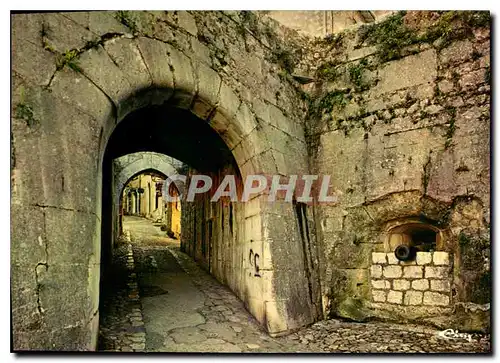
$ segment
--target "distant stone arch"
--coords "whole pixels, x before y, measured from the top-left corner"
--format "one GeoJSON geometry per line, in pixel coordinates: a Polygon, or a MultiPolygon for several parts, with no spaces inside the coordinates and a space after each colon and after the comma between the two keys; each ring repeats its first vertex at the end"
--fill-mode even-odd
{"type": "MultiPolygon", "coordinates": [[[[114,167],[115,171],[114,180],[114,203],[116,207],[119,203],[120,197],[126,184],[129,180],[143,171],[150,170],[158,171],[159,172],[168,178],[179,173],[179,169],[182,165],[182,162],[162,154],[151,152],[137,152],[139,153],[129,154],[119,158],[114,161],[114,167]]],[[[173,182],[179,190],[183,190],[183,185],[177,181],[173,182]]]]}
{"type": "MultiPolygon", "coordinates": [[[[123,191],[126,185],[131,179],[145,171],[155,171],[161,174],[167,179],[179,173],[179,169],[182,167],[183,163],[175,159],[163,154],[151,152],[140,152],[126,155],[113,160],[113,219],[114,237],[112,241],[122,232],[121,210],[120,203],[123,191]]],[[[175,180],[173,182],[176,188],[181,192],[185,189],[183,183],[175,180]]]]}

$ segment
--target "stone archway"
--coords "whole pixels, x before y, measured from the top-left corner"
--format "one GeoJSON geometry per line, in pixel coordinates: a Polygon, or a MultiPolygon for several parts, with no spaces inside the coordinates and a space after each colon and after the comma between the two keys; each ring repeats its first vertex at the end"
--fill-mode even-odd
{"type": "MultiPolygon", "coordinates": [[[[300,119],[302,102],[291,85],[270,83],[261,75],[257,87],[252,82],[256,75],[249,77],[232,64],[230,71],[215,70],[196,34],[196,24],[212,14],[206,14],[176,28],[166,27],[152,38],[142,23],[135,33],[125,28],[108,13],[102,11],[99,15],[110,21],[86,28],[82,22],[97,15],[93,13],[15,15],[13,25],[14,63],[13,105],[23,104],[33,110],[33,123],[21,119],[14,119],[13,136],[17,163],[13,169],[13,227],[20,230],[27,216],[45,229],[29,229],[21,236],[13,236],[13,245],[27,238],[36,242],[40,247],[21,247],[14,252],[13,305],[22,307],[13,313],[15,349],[95,349],[98,321],[101,226],[102,162],[107,143],[115,127],[128,115],[138,109],[165,103],[190,111],[213,128],[232,152],[243,178],[253,173],[307,174],[306,148],[300,119]],[[296,108],[285,116],[272,93],[279,88],[296,108]],[[44,49],[37,32],[17,32],[22,26],[34,29],[47,23],[51,30],[44,49]],[[67,60],[56,68],[56,59],[68,49],[76,49],[77,60],[67,60]],[[161,41],[180,31],[190,45],[161,41]],[[72,19],[72,38],[62,38],[68,19],[72,19]],[[100,39],[92,48],[86,40],[96,36],[100,39]],[[25,51],[24,62],[17,61],[20,47],[25,51]],[[33,328],[37,336],[46,336],[45,340],[33,337],[33,328]],[[275,99],[274,104],[263,101],[275,99]],[[61,222],[68,228],[60,229],[61,222]]],[[[245,269],[252,267],[243,251],[242,282],[244,288],[239,295],[250,311],[271,333],[279,334],[312,322],[316,318],[308,290],[308,278],[304,270],[304,255],[290,204],[267,204],[261,196],[245,204],[241,238],[241,251],[251,250],[260,256],[260,279],[246,277],[245,269]]],[[[249,54],[238,42],[233,47],[249,54]]]]}
{"type": "MultiPolygon", "coordinates": [[[[143,171],[150,170],[158,172],[167,178],[180,173],[179,170],[182,167],[183,163],[177,160],[163,154],[151,152],[139,152],[137,153],[125,155],[113,161],[113,198],[113,218],[117,217],[119,213],[120,199],[124,188],[130,179],[139,174],[143,171]]],[[[120,234],[120,225],[121,221],[114,219],[113,224],[114,237],[112,241],[120,234]]],[[[183,185],[177,181],[173,181],[174,184],[178,190],[183,190],[183,185]]]]}

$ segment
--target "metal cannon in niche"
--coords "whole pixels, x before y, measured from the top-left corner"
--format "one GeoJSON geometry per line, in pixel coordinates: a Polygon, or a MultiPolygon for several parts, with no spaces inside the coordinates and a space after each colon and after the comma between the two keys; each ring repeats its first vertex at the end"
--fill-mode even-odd
{"type": "Polygon", "coordinates": [[[407,225],[399,226],[392,230],[390,238],[391,250],[393,250],[396,258],[401,261],[411,261],[415,260],[417,252],[432,252],[436,250],[440,237],[439,231],[436,228],[426,224],[409,224],[407,225]]]}

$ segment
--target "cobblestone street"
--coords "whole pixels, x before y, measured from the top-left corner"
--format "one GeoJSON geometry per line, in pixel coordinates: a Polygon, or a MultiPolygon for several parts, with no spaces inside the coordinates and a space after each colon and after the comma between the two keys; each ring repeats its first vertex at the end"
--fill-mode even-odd
{"type": "Polygon", "coordinates": [[[378,322],[360,323],[342,321],[333,319],[319,322],[285,337],[271,338],[245,309],[242,302],[228,289],[215,280],[179,249],[179,242],[166,237],[159,227],[147,220],[136,217],[125,217],[124,230],[129,231],[130,241],[121,241],[114,258],[111,274],[113,284],[107,284],[102,296],[99,350],[104,351],[187,352],[354,352],[364,353],[399,352],[411,353],[438,352],[490,352],[489,336],[473,335],[471,343],[465,340],[447,340],[438,336],[438,330],[429,327],[378,322]]]}

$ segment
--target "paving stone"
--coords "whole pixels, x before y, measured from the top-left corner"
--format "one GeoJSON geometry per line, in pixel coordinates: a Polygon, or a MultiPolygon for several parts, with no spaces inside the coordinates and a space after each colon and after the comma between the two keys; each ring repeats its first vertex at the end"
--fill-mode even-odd
{"type": "Polygon", "coordinates": [[[198,328],[194,327],[188,327],[184,328],[173,329],[170,333],[170,337],[172,337],[176,343],[186,343],[190,344],[197,343],[204,341],[207,339],[205,332],[198,328]]]}
{"type": "Polygon", "coordinates": [[[243,329],[241,327],[237,326],[231,326],[232,329],[237,333],[243,332],[242,331],[243,329]]]}

